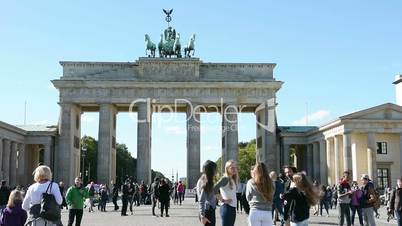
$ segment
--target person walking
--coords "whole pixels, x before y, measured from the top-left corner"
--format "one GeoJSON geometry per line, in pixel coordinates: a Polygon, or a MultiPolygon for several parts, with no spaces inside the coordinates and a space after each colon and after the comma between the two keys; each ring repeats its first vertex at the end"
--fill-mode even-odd
{"type": "Polygon", "coordinates": [[[332,197],[332,191],[328,185],[327,189],[323,184],[321,187],[321,193],[323,194],[320,201],[320,216],[323,216],[322,212],[323,208],[325,208],[327,215],[328,218],[329,216],[329,208],[332,197]]]}
{"type": "Polygon", "coordinates": [[[62,225],[60,218],[53,220],[49,220],[41,217],[41,204],[44,192],[54,196],[55,200],[58,205],[58,209],[60,212],[60,206],[63,200],[57,183],[52,182],[52,173],[50,168],[45,165],[41,165],[36,168],[34,172],[34,179],[35,183],[30,186],[29,187],[26,193],[21,207],[29,213],[28,221],[27,225],[43,226],[41,225],[51,226],[62,225]]]}
{"type": "Polygon", "coordinates": [[[127,211],[128,199],[128,195],[129,183],[130,183],[129,179],[126,179],[124,185],[122,185],[122,203],[121,216],[127,216],[127,211]]]}
{"type": "Polygon", "coordinates": [[[318,203],[319,199],[318,191],[315,191],[313,186],[308,180],[305,174],[301,173],[297,173],[293,175],[293,181],[291,184],[289,191],[284,194],[284,198],[289,205],[289,209],[290,223],[291,226],[308,226],[309,213],[310,207],[318,203]]]}
{"type": "Polygon", "coordinates": [[[236,196],[237,202],[236,209],[238,213],[242,213],[243,211],[243,203],[241,201],[241,197],[243,189],[243,188],[247,185],[241,182],[239,182],[238,187],[236,192],[236,196]]]}
{"type": "Polygon", "coordinates": [[[165,179],[163,179],[160,181],[159,192],[159,198],[161,214],[160,216],[163,217],[163,214],[165,210],[165,216],[168,217],[169,217],[168,211],[169,207],[170,197],[170,188],[165,179]]]}
{"type": "Polygon", "coordinates": [[[130,183],[128,185],[128,199],[129,209],[132,216],[133,214],[133,205],[134,201],[135,187],[132,181],[130,179],[130,183]]]}
{"type": "Polygon", "coordinates": [[[159,178],[155,178],[153,183],[151,185],[151,191],[152,207],[152,215],[155,216],[156,216],[155,212],[155,208],[157,204],[159,197],[159,178]]]}
{"type": "Polygon", "coordinates": [[[100,193],[100,201],[99,205],[101,205],[100,211],[101,210],[102,212],[106,212],[106,205],[109,199],[109,195],[107,189],[105,185],[103,185],[99,193],[100,193]]]}
{"type": "Polygon", "coordinates": [[[0,226],[24,226],[25,223],[27,219],[27,213],[26,211],[22,209],[22,203],[23,199],[22,192],[18,190],[13,190],[10,195],[6,207],[2,212],[0,220],[0,226]]]}
{"type": "MultiPolygon", "coordinates": [[[[248,226],[271,226],[273,221],[272,220],[272,212],[274,191],[274,187],[273,182],[268,174],[267,168],[264,163],[259,162],[253,167],[251,171],[251,175],[252,179],[247,182],[246,189],[246,197],[250,207],[250,211],[248,219],[248,226]]],[[[275,174],[271,176],[276,176],[275,174]]]]}
{"type": "Polygon", "coordinates": [[[62,207],[66,207],[67,210],[68,208],[68,206],[65,199],[65,188],[64,183],[65,182],[61,181],[59,183],[60,194],[61,193],[63,200],[61,207],[62,210],[64,208],[62,207]]]}
{"type": "Polygon", "coordinates": [[[270,178],[273,182],[275,186],[274,187],[274,192],[272,210],[272,220],[274,225],[276,222],[275,212],[277,213],[279,220],[281,223],[281,225],[284,225],[283,212],[283,201],[280,197],[280,195],[284,193],[284,184],[282,180],[277,175],[275,171],[271,171],[269,175],[270,178]]]}
{"type": "Polygon", "coordinates": [[[78,176],[76,179],[75,177],[74,185],[69,188],[66,193],[66,202],[69,207],[69,209],[68,226],[72,226],[74,222],[74,218],[75,220],[75,226],[80,226],[83,215],[83,212],[84,200],[89,197],[89,193],[88,188],[83,188],[81,179],[78,176]]]}
{"type": "Polygon", "coordinates": [[[89,206],[88,211],[90,212],[94,212],[93,207],[94,207],[95,191],[96,193],[95,189],[95,185],[93,181],[91,181],[89,185],[87,186],[89,186],[88,191],[89,189],[89,206]]]}
{"type": "Polygon", "coordinates": [[[203,171],[201,176],[197,182],[197,190],[199,198],[198,206],[199,212],[199,218],[202,225],[207,226],[216,226],[216,218],[215,211],[217,202],[216,195],[215,196],[216,191],[214,188],[214,178],[217,172],[217,166],[215,162],[208,160],[203,164],[203,171]]]}
{"type": "Polygon", "coordinates": [[[357,182],[355,180],[352,184],[351,206],[351,224],[354,225],[355,217],[357,211],[357,213],[360,225],[361,226],[363,226],[362,204],[362,200],[363,192],[358,186],[357,182]]]}
{"type": "Polygon", "coordinates": [[[179,201],[179,205],[182,205],[182,201],[184,200],[184,190],[185,192],[184,186],[182,182],[183,181],[179,181],[177,188],[177,190],[179,201]]]}
{"type": "Polygon", "coordinates": [[[363,185],[362,207],[363,219],[363,224],[366,226],[374,226],[376,225],[374,215],[374,204],[376,201],[374,186],[369,177],[367,174],[363,174],[361,178],[361,181],[363,185]]]}
{"type": "Polygon", "coordinates": [[[10,193],[10,188],[6,185],[6,181],[4,180],[1,181],[0,190],[0,211],[1,211],[6,208],[9,199],[10,193]]]}
{"type": "Polygon", "coordinates": [[[237,164],[232,160],[228,160],[225,164],[224,168],[225,172],[223,176],[217,183],[215,186],[215,189],[219,189],[220,193],[217,197],[218,197],[219,201],[224,204],[220,207],[220,213],[222,221],[222,226],[233,226],[235,222],[236,216],[236,208],[237,200],[236,195],[237,187],[239,183],[239,178],[237,164]]]}
{"type": "Polygon", "coordinates": [[[119,188],[116,183],[113,184],[112,195],[112,201],[114,205],[114,211],[116,211],[120,208],[119,207],[117,203],[118,196],[119,190],[119,188]]]}
{"type": "Polygon", "coordinates": [[[392,191],[390,196],[390,200],[389,201],[388,206],[390,213],[394,213],[398,223],[398,226],[402,226],[402,178],[401,178],[397,180],[397,188],[392,191]]]}
{"type": "Polygon", "coordinates": [[[339,225],[342,226],[344,225],[345,217],[347,226],[351,226],[350,209],[351,198],[350,197],[352,194],[351,186],[350,185],[349,178],[350,174],[349,171],[344,171],[343,176],[338,185],[337,189],[339,208],[339,225]]]}
{"type": "Polygon", "coordinates": [[[175,182],[174,189],[174,204],[178,204],[179,200],[178,202],[179,198],[178,191],[177,190],[178,184],[179,183],[175,182]]]}

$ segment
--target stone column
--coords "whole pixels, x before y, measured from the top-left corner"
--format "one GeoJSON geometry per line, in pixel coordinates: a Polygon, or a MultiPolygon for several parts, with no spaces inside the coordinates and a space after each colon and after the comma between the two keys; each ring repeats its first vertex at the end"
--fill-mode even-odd
{"type": "Polygon", "coordinates": [[[318,169],[320,173],[320,183],[324,184],[328,184],[328,177],[329,177],[328,173],[327,158],[326,141],[324,140],[320,140],[319,143],[319,169],[318,169]]]}
{"type": "Polygon", "coordinates": [[[312,180],[314,177],[313,164],[314,166],[313,159],[313,145],[311,144],[307,144],[306,147],[306,159],[305,163],[307,174],[312,180]]]}
{"type": "Polygon", "coordinates": [[[50,167],[51,168],[52,168],[51,165],[51,150],[52,144],[50,143],[45,143],[44,145],[43,143],[44,151],[44,160],[43,164],[50,167]]]}
{"type": "Polygon", "coordinates": [[[27,182],[26,175],[27,177],[26,170],[26,163],[27,165],[26,159],[25,148],[25,144],[21,143],[18,146],[18,169],[17,173],[18,177],[18,183],[22,185],[28,184],[27,183],[27,182]]]}
{"type": "Polygon", "coordinates": [[[0,164],[1,162],[0,171],[0,177],[3,178],[4,178],[3,173],[3,168],[2,170],[3,162],[3,155],[4,151],[3,153],[4,146],[3,142],[4,138],[2,137],[0,137],[0,164]]]}
{"type": "Polygon", "coordinates": [[[60,103],[61,108],[59,120],[59,142],[58,151],[56,152],[55,161],[56,162],[55,179],[59,181],[63,181],[67,187],[73,184],[75,177],[79,176],[80,162],[80,137],[81,111],[80,107],[74,104],[66,103],[60,103]]]}
{"type": "Polygon", "coordinates": [[[320,180],[320,156],[319,143],[317,142],[313,142],[312,147],[313,145],[313,171],[314,179],[318,181],[320,180]]]}
{"type": "Polygon", "coordinates": [[[290,146],[292,146],[288,144],[284,144],[283,147],[283,165],[289,165],[290,153],[290,146]]]}
{"type": "Polygon", "coordinates": [[[111,180],[115,181],[115,177],[116,171],[113,172],[113,157],[116,147],[115,139],[116,135],[115,121],[116,119],[117,110],[113,104],[104,103],[100,104],[99,119],[98,144],[97,167],[97,182],[104,184],[110,184],[111,180]]]}
{"type": "Polygon", "coordinates": [[[194,109],[192,105],[188,105],[187,108],[187,166],[187,188],[191,189],[195,187],[198,179],[200,175],[200,115],[197,109],[194,109]]]}
{"type": "Polygon", "coordinates": [[[359,181],[360,178],[358,178],[357,171],[358,168],[357,163],[357,145],[354,141],[351,146],[352,160],[352,168],[353,172],[352,174],[353,176],[351,177],[353,181],[359,181]]]}
{"type": "Polygon", "coordinates": [[[151,123],[152,115],[150,103],[145,102],[137,103],[138,109],[138,115],[137,138],[137,181],[139,182],[144,181],[148,185],[151,181],[151,123]]]}
{"type": "Polygon", "coordinates": [[[238,162],[238,110],[237,105],[233,104],[227,104],[222,111],[222,162],[223,168],[226,161],[231,160],[238,162]]]}
{"type": "Polygon", "coordinates": [[[328,138],[325,140],[326,144],[326,156],[327,158],[326,165],[328,177],[327,181],[328,183],[328,185],[330,185],[334,184],[333,178],[332,176],[334,172],[334,167],[332,163],[332,158],[334,153],[333,148],[333,146],[331,146],[331,138],[328,138]]]}
{"type": "Polygon", "coordinates": [[[399,148],[400,152],[399,150],[400,160],[400,164],[401,162],[400,167],[400,176],[402,177],[401,173],[402,175],[402,133],[400,133],[399,136],[400,141],[399,142],[399,148]]]}
{"type": "Polygon", "coordinates": [[[350,132],[345,132],[343,135],[343,171],[347,171],[350,172],[350,178],[353,178],[352,159],[351,140],[351,136],[352,136],[350,132]]]}
{"type": "Polygon", "coordinates": [[[335,179],[334,183],[337,183],[339,181],[340,177],[340,172],[339,160],[340,154],[339,156],[340,150],[340,139],[339,135],[335,135],[337,136],[334,136],[334,166],[333,168],[335,172],[335,179]]]}
{"type": "Polygon", "coordinates": [[[257,123],[257,150],[256,157],[257,161],[261,161],[265,163],[269,171],[276,170],[274,171],[279,171],[279,166],[277,163],[278,156],[277,152],[276,137],[276,114],[275,109],[276,105],[274,97],[273,99],[268,100],[257,107],[256,111],[257,123]]]}
{"type": "Polygon", "coordinates": [[[3,153],[4,151],[3,158],[2,166],[3,172],[3,179],[7,181],[8,184],[10,184],[10,164],[11,146],[11,141],[7,139],[4,139],[4,148],[3,153]]]}
{"type": "Polygon", "coordinates": [[[369,134],[368,132],[367,138],[368,142],[367,143],[367,156],[368,170],[368,174],[370,178],[370,180],[371,178],[376,186],[377,184],[377,163],[376,154],[377,147],[374,133],[370,132],[369,134]]]}
{"type": "Polygon", "coordinates": [[[11,141],[11,145],[10,162],[10,166],[9,170],[10,174],[10,181],[9,183],[11,187],[13,187],[17,185],[17,173],[16,175],[17,167],[17,143],[13,141],[12,143],[11,141]]]}

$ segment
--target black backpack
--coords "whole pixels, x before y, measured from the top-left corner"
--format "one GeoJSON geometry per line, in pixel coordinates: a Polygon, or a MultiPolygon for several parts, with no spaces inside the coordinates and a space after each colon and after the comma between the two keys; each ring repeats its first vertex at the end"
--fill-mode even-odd
{"type": "Polygon", "coordinates": [[[40,215],[43,219],[48,220],[53,222],[58,221],[61,219],[61,211],[60,206],[56,201],[55,197],[54,196],[51,192],[53,181],[51,181],[47,188],[45,193],[42,194],[41,207],[40,215]]]}

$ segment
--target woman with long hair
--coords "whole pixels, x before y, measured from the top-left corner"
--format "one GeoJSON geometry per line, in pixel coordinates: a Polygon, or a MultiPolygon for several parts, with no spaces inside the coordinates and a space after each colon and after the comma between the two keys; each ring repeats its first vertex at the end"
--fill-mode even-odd
{"type": "Polygon", "coordinates": [[[248,221],[249,226],[272,226],[272,210],[274,190],[273,182],[269,176],[267,169],[264,163],[260,162],[253,167],[251,171],[251,177],[253,178],[248,181],[246,189],[246,194],[247,200],[250,206],[250,211],[248,221]]]}
{"type": "Polygon", "coordinates": [[[216,222],[215,210],[216,206],[216,197],[214,187],[214,178],[217,172],[217,166],[215,162],[208,160],[203,164],[203,171],[201,176],[197,183],[197,190],[199,198],[199,217],[202,225],[209,226],[215,226],[216,222]]]}
{"type": "Polygon", "coordinates": [[[218,182],[215,186],[215,190],[219,190],[219,195],[217,196],[220,202],[224,204],[220,207],[220,211],[222,222],[222,226],[234,226],[236,215],[237,199],[236,195],[237,187],[239,183],[239,178],[237,164],[232,160],[228,160],[225,164],[224,168],[225,172],[222,178],[218,182]]]}
{"type": "Polygon", "coordinates": [[[13,190],[10,195],[8,201],[7,206],[3,211],[2,216],[0,220],[0,226],[7,226],[11,225],[16,226],[24,226],[25,222],[27,218],[27,214],[25,210],[22,209],[22,205],[23,197],[22,192],[18,190],[13,190]]]}
{"type": "Polygon", "coordinates": [[[298,173],[293,176],[293,181],[290,188],[288,192],[284,194],[284,198],[290,206],[289,213],[291,223],[289,224],[292,226],[308,226],[309,213],[310,207],[316,205],[319,200],[319,192],[315,190],[315,189],[303,173],[298,173]]]}

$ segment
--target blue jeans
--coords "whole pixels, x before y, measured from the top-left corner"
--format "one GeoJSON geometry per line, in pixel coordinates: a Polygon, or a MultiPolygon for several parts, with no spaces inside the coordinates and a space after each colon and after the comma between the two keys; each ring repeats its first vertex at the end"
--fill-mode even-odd
{"type": "Polygon", "coordinates": [[[220,212],[222,220],[222,226],[234,226],[236,215],[236,208],[231,206],[227,204],[223,204],[220,208],[220,212]]]}
{"type": "Polygon", "coordinates": [[[356,212],[357,212],[359,220],[360,225],[363,225],[363,221],[362,208],[358,206],[355,206],[351,205],[351,222],[353,226],[354,224],[354,223],[356,212]]]}
{"type": "Polygon", "coordinates": [[[395,211],[395,216],[397,220],[398,224],[398,226],[402,226],[402,211],[395,211]]]}

